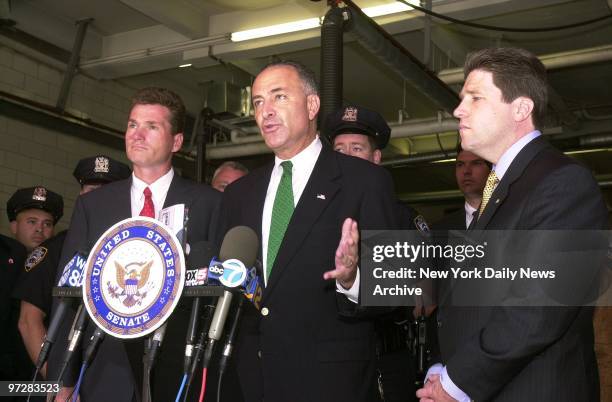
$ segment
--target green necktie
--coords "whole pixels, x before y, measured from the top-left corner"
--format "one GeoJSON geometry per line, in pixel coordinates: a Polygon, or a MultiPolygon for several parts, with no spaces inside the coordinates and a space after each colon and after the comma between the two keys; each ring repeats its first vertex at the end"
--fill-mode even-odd
{"type": "Polygon", "coordinates": [[[269,278],[276,257],[294,209],[294,201],[292,185],[292,161],[283,161],[280,165],[283,169],[283,173],[275,197],[272,212],[267,254],[267,265],[266,270],[267,274],[267,278],[269,278]]]}

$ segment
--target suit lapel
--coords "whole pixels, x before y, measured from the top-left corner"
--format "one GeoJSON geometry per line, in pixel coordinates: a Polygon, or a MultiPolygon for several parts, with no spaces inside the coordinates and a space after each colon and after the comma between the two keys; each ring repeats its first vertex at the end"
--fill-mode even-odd
{"type": "Polygon", "coordinates": [[[277,255],[264,295],[264,301],[279,281],[280,277],[290,268],[290,262],[323,212],[332,202],[340,187],[335,179],[341,174],[335,159],[333,151],[324,145],[306,186],[295,209],[277,255]]]}
{"type": "Polygon", "coordinates": [[[183,179],[175,172],[167,193],[163,207],[166,208],[178,204],[186,204],[185,207],[190,207],[186,203],[187,198],[185,194],[188,187],[185,184],[183,179]]]}
{"type": "Polygon", "coordinates": [[[244,215],[245,219],[247,219],[247,226],[253,228],[260,238],[258,254],[261,262],[263,261],[262,240],[261,242],[262,232],[262,219],[265,200],[268,186],[274,163],[271,163],[261,170],[250,173],[248,174],[258,175],[254,181],[253,187],[249,196],[249,201],[242,204],[245,206],[244,215]]]}
{"type": "Polygon", "coordinates": [[[116,214],[114,218],[111,219],[111,221],[116,222],[132,217],[131,202],[131,189],[132,181],[131,176],[130,178],[117,183],[116,198],[120,200],[116,203],[112,203],[112,205],[117,205],[121,206],[117,208],[113,207],[110,210],[112,214],[116,214]]]}
{"type": "Polygon", "coordinates": [[[498,209],[502,204],[507,195],[512,184],[521,177],[525,169],[537,154],[549,144],[540,136],[529,143],[520,151],[510,165],[504,176],[495,189],[482,215],[473,227],[475,229],[482,229],[486,228],[498,209]]]}

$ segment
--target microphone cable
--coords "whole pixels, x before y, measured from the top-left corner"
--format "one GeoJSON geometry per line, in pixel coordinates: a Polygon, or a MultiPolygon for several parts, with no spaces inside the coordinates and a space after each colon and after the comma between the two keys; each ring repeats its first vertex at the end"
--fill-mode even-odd
{"type": "Polygon", "coordinates": [[[202,384],[199,398],[199,402],[203,402],[204,394],[205,394],[206,384],[207,373],[207,369],[206,365],[203,369],[202,378],[202,384]]]}
{"type": "Polygon", "coordinates": [[[198,365],[201,359],[202,352],[203,352],[206,341],[206,335],[209,327],[211,323],[215,306],[208,304],[204,306],[204,323],[199,334],[198,339],[196,345],[194,345],[195,353],[191,361],[191,365],[189,369],[185,374],[187,375],[186,379],[185,394],[183,400],[185,402],[187,401],[187,397],[198,365]]]}
{"type": "Polygon", "coordinates": [[[180,397],[186,384],[187,379],[187,375],[186,372],[183,376],[180,387],[179,388],[175,401],[176,402],[180,402],[180,397]]]}
{"type": "Polygon", "coordinates": [[[226,342],[221,355],[219,362],[219,377],[217,383],[217,402],[220,402],[220,399],[222,383],[224,373],[233,350],[234,339],[235,339],[240,317],[244,302],[245,297],[239,297],[238,303],[235,309],[234,316],[230,330],[227,337],[226,342]]]}
{"type": "Polygon", "coordinates": [[[105,334],[103,330],[97,327],[94,332],[90,339],[90,342],[85,352],[85,353],[78,380],[74,388],[73,393],[73,397],[72,402],[76,402],[81,384],[84,376],[85,371],[90,364],[96,352],[99,345],[103,340],[105,334]]]}
{"type": "Polygon", "coordinates": [[[87,367],[87,363],[83,361],[77,382],[72,392],[72,401],[70,402],[76,402],[78,398],[79,392],[80,387],[87,367]]]}

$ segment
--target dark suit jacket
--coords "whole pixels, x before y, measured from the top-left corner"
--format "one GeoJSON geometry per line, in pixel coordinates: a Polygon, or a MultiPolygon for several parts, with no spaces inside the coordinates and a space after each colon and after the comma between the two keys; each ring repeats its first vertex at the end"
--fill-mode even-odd
{"type": "MultiPolygon", "coordinates": [[[[366,161],[337,153],[324,145],[313,171],[293,214],[273,267],[261,304],[270,311],[265,317],[249,305],[241,323],[236,364],[245,401],[288,402],[376,401],[373,324],[370,320],[343,316],[340,312],[346,310],[348,315],[355,306],[337,293],[335,281],[325,281],[322,273],[334,268],[334,255],[340,239],[342,223],[348,216],[357,219],[360,230],[394,228],[396,210],[391,179],[386,171],[366,161]]],[[[226,230],[238,225],[250,226],[261,237],[262,213],[267,189],[273,165],[271,164],[238,180],[226,189],[222,206],[222,227],[226,230]]]]}
{"type": "Polygon", "coordinates": [[[441,230],[439,231],[448,230],[466,230],[465,222],[465,208],[463,204],[460,209],[445,216],[441,219],[433,224],[432,227],[433,230],[441,230]]]}
{"type": "MultiPolygon", "coordinates": [[[[593,348],[592,307],[527,307],[455,308],[440,306],[439,311],[439,336],[442,358],[454,383],[476,401],[599,401],[598,372],[593,348]]],[[[591,173],[575,161],[556,150],[541,137],[534,140],[521,150],[496,188],[475,229],[557,230],[564,229],[606,229],[607,211],[596,183],[591,173]]]]}
{"type": "MultiPolygon", "coordinates": [[[[108,228],[119,221],[131,217],[131,178],[106,185],[77,199],[68,234],[64,244],[60,265],[62,268],[77,250],[89,250],[108,228]]],[[[137,377],[141,375],[141,369],[132,359],[133,371],[126,347],[126,341],[106,335],[93,362],[85,375],[80,393],[82,402],[99,401],[131,401],[136,394],[140,394],[141,383],[134,380],[134,371],[137,377]]],[[[220,194],[208,186],[199,184],[182,178],[175,173],[166,198],[164,207],[184,203],[189,210],[188,242],[212,240],[215,232],[220,200],[220,194]]],[[[174,400],[179,387],[181,378],[184,342],[190,310],[181,301],[170,319],[161,353],[155,364],[155,372],[152,380],[154,400],[159,401],[174,400]]],[[[67,317],[64,321],[63,330],[58,338],[58,344],[53,347],[49,361],[49,378],[53,379],[57,378],[59,367],[66,346],[65,342],[73,317],[67,317]]],[[[78,356],[64,377],[66,386],[74,384],[82,358],[78,356]]],[[[91,323],[85,338],[93,332],[91,323]]],[[[190,307],[190,301],[184,301],[190,307]]]]}

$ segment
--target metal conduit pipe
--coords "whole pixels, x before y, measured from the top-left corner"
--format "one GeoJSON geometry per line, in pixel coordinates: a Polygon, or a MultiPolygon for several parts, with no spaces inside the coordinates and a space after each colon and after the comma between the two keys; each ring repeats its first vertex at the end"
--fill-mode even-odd
{"type": "Polygon", "coordinates": [[[268,154],[273,152],[266,146],[265,142],[244,143],[237,146],[233,145],[219,145],[215,146],[209,145],[206,151],[206,158],[210,160],[215,159],[228,159],[232,158],[256,155],[268,154]]]}
{"type": "Polygon", "coordinates": [[[425,119],[415,120],[402,124],[394,123],[390,124],[391,132],[391,138],[399,138],[416,136],[439,133],[458,130],[458,119],[450,118],[440,120],[436,119],[425,119]]]}
{"type": "Polygon", "coordinates": [[[581,147],[591,147],[595,146],[597,147],[601,146],[612,145],[612,134],[605,134],[601,135],[593,135],[589,136],[579,137],[579,143],[581,147]]]}
{"type": "Polygon", "coordinates": [[[357,41],[374,55],[378,57],[396,72],[412,86],[425,95],[441,109],[451,113],[459,103],[458,95],[435,75],[437,74],[430,71],[415,57],[390,35],[383,31],[376,25],[356,6],[349,0],[344,1],[351,7],[345,8],[349,16],[347,28],[355,37],[357,41]]]}
{"type": "Polygon", "coordinates": [[[230,132],[231,143],[236,144],[241,144],[250,143],[263,142],[263,139],[259,133],[251,135],[246,135],[247,133],[240,129],[232,129],[230,132]]]}
{"type": "Polygon", "coordinates": [[[321,107],[319,115],[319,126],[322,132],[326,132],[324,126],[326,116],[331,113],[342,105],[343,85],[343,34],[344,20],[342,11],[335,4],[325,15],[321,28],[321,54],[320,77],[320,89],[321,107]]]}
{"type": "Polygon", "coordinates": [[[385,161],[383,160],[379,165],[388,166],[401,165],[418,163],[429,162],[437,161],[446,159],[455,158],[457,154],[456,151],[449,151],[445,153],[443,152],[437,152],[417,154],[412,156],[390,160],[385,161]]]}
{"type": "MultiPolygon", "coordinates": [[[[612,45],[601,46],[551,54],[538,56],[547,69],[556,69],[600,62],[603,62],[612,60],[612,45]]],[[[438,77],[445,83],[449,85],[462,83],[464,80],[463,68],[444,69],[438,73],[438,77]]]]}

